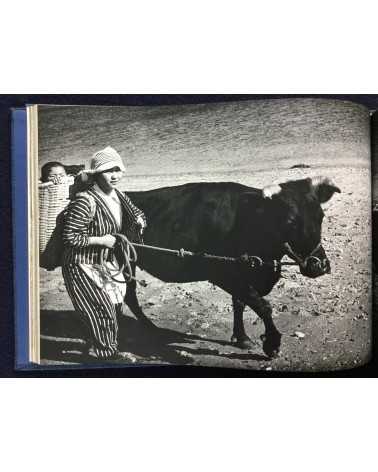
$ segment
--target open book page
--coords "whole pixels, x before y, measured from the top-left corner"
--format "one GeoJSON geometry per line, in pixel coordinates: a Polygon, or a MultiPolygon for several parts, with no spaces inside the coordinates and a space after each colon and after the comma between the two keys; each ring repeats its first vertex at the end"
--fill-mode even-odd
{"type": "MultiPolygon", "coordinates": [[[[86,107],[40,106],[38,112],[39,171],[51,160],[66,166],[84,166],[92,171],[86,175],[97,203],[95,220],[88,217],[91,205],[85,199],[72,211],[66,233],[64,268],[50,271],[40,268],[40,307],[41,363],[45,365],[115,361],[123,358],[126,363],[172,364],[272,370],[317,371],[351,368],[368,362],[371,350],[371,237],[370,120],[368,109],[352,103],[317,99],[287,99],[161,107],[86,107]],[[144,245],[173,250],[184,249],[177,255],[137,246],[136,279],[146,281],[146,285],[128,286],[127,303],[120,308],[117,292],[106,289],[98,283],[99,272],[93,273],[97,255],[105,246],[91,245],[92,256],[82,256],[88,235],[103,238],[100,225],[114,231],[116,207],[107,196],[112,196],[111,184],[128,194],[134,228],[143,229],[144,245]],[[120,175],[122,165],[118,155],[127,170],[120,175]],[[108,177],[115,167],[116,177],[108,177]],[[219,259],[202,257],[204,253],[219,259]]],[[[140,233],[134,233],[134,242],[141,243],[140,233]]]]}
{"type": "Polygon", "coordinates": [[[373,111],[371,119],[371,147],[372,159],[371,158],[372,165],[372,203],[373,209],[372,216],[373,220],[372,223],[373,233],[372,237],[373,247],[373,259],[374,281],[374,295],[373,299],[374,303],[374,314],[378,313],[377,312],[378,280],[377,274],[378,250],[378,117],[376,111],[373,111]]]}

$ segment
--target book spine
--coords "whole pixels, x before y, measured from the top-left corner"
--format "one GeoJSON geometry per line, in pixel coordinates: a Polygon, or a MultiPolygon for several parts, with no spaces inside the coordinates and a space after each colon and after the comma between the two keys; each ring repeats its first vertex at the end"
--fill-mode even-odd
{"type": "Polygon", "coordinates": [[[16,355],[15,362],[15,367],[21,369],[30,366],[29,349],[29,289],[28,276],[29,272],[28,261],[28,194],[27,163],[27,126],[26,109],[12,109],[12,116],[11,138],[12,146],[12,195],[13,217],[13,242],[14,278],[15,334],[16,340],[15,351],[16,355]]]}

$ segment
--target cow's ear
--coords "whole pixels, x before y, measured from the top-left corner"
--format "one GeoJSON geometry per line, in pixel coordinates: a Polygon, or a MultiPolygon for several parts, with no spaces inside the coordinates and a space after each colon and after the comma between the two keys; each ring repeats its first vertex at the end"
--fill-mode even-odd
{"type": "Polygon", "coordinates": [[[325,203],[332,197],[334,193],[341,193],[341,191],[332,181],[332,180],[326,177],[316,177],[311,179],[312,186],[316,195],[318,199],[321,204],[325,203]]]}

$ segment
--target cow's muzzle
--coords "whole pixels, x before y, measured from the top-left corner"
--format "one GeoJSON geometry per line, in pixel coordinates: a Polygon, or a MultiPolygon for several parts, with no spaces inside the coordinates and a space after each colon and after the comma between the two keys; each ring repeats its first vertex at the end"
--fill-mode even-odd
{"type": "Polygon", "coordinates": [[[326,274],[331,272],[330,262],[327,257],[321,258],[314,256],[310,256],[305,259],[303,265],[300,265],[300,270],[302,274],[306,276],[311,278],[315,278],[326,274]]]}
{"type": "Polygon", "coordinates": [[[285,243],[284,247],[287,255],[293,259],[299,265],[301,274],[311,278],[315,278],[326,274],[331,272],[331,268],[329,259],[326,256],[324,249],[320,243],[314,249],[307,257],[303,257],[297,254],[291,247],[289,243],[285,243]]]}

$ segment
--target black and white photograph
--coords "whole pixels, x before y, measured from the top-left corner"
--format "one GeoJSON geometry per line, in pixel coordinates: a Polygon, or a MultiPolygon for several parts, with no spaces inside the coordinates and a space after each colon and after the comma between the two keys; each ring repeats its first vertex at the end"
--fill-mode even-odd
{"type": "Polygon", "coordinates": [[[63,4],[5,2],[2,6],[2,70],[0,104],[1,276],[0,350],[2,461],[5,469],[35,471],[81,469],[95,472],[120,468],[161,471],[226,470],[248,467],[285,470],[369,470],[375,463],[377,375],[378,125],[377,62],[375,58],[376,15],[373,3],[301,2],[93,2],[89,5],[69,0],[63,4]]]}
{"type": "Polygon", "coordinates": [[[295,98],[186,105],[118,107],[38,105],[38,144],[40,363],[44,366],[121,363],[128,365],[186,365],[276,371],[331,371],[358,367],[370,360],[372,312],[370,118],[368,109],[355,103],[325,99],[295,98]]]}

